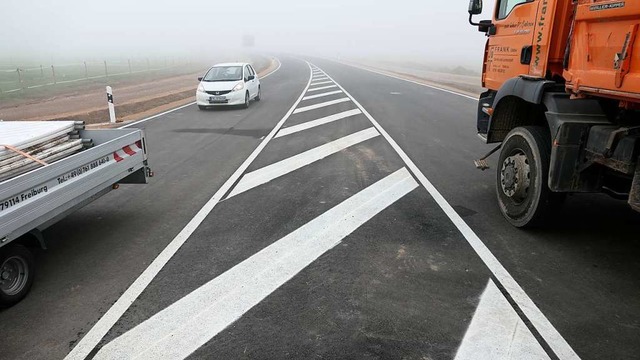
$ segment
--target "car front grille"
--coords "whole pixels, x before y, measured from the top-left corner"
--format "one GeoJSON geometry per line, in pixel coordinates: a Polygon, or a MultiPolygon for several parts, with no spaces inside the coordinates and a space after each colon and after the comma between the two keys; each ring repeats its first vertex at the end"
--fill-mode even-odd
{"type": "Polygon", "coordinates": [[[212,95],[225,95],[231,92],[230,90],[228,91],[206,91],[207,94],[212,95]]]}

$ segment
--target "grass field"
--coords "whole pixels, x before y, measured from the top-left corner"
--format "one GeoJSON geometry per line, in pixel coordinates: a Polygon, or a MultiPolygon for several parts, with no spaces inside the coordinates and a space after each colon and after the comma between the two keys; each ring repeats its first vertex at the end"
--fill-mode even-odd
{"type": "Polygon", "coordinates": [[[153,61],[145,59],[143,60],[105,61],[97,61],[51,65],[37,65],[33,63],[27,63],[19,65],[0,64],[0,100],[5,100],[35,96],[73,87],[82,87],[83,83],[104,84],[123,79],[144,78],[151,76],[159,76],[176,75],[194,72],[201,68],[205,65],[173,60],[153,61]]]}

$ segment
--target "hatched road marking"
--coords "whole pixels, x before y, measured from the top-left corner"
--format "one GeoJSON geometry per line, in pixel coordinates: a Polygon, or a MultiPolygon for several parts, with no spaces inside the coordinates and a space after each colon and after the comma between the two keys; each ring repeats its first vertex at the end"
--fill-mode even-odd
{"type": "Polygon", "coordinates": [[[486,286],[474,315],[454,360],[503,359],[551,360],[551,359],[491,279],[486,286]]]}
{"type": "Polygon", "coordinates": [[[230,198],[244,192],[301,168],[347,148],[380,135],[374,127],[366,129],[320,146],[306,151],[302,153],[246,174],[232,191],[228,197],[230,198]]]}
{"type": "Polygon", "coordinates": [[[100,350],[94,359],[148,358],[153,359],[184,359],[215,336],[325,253],[337,245],[347,236],[376,215],[419,186],[405,167],[351,197],[288,235],[265,248],[114,340],[100,350]]]}
{"type": "Polygon", "coordinates": [[[357,115],[363,113],[358,109],[354,109],[347,111],[332,115],[297,125],[281,129],[275,137],[276,138],[288,135],[305,130],[322,125],[349,117],[357,115]]]}
{"type": "Polygon", "coordinates": [[[350,98],[346,97],[344,98],[338,99],[308,106],[299,108],[294,111],[293,114],[296,114],[325,107],[345,102],[350,102],[351,100],[350,98]]]}
{"type": "Polygon", "coordinates": [[[343,92],[340,90],[336,90],[338,91],[332,91],[320,94],[308,96],[305,97],[301,100],[309,100],[317,98],[324,97],[336,94],[340,94],[343,92]]]}
{"type": "Polygon", "coordinates": [[[322,87],[309,89],[308,92],[312,92],[316,91],[329,89],[338,87],[336,86],[338,85],[329,85],[331,86],[326,86],[322,87]]]}

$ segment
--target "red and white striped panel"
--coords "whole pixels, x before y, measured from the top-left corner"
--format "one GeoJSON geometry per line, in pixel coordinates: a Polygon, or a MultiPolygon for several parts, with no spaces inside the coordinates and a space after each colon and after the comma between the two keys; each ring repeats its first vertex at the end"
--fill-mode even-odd
{"type": "Polygon", "coordinates": [[[136,141],[134,144],[123,147],[122,149],[117,151],[113,153],[114,158],[116,162],[120,162],[124,160],[126,158],[134,155],[143,150],[141,141],[136,141]]]}

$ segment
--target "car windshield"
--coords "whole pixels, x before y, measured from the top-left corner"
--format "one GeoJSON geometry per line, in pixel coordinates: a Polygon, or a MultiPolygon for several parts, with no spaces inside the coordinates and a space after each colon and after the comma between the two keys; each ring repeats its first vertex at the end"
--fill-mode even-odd
{"type": "Polygon", "coordinates": [[[221,66],[211,68],[204,77],[203,81],[209,82],[226,81],[237,81],[242,80],[242,66],[221,66]]]}

